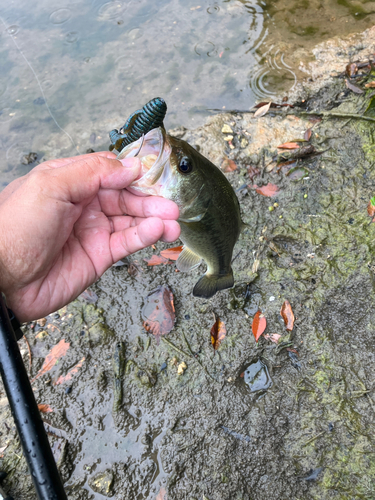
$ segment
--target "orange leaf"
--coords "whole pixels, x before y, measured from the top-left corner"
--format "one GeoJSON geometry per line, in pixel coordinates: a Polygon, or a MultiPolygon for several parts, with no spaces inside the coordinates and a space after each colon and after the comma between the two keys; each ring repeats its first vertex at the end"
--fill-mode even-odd
{"type": "Polygon", "coordinates": [[[31,383],[44,374],[53,368],[60,358],[66,355],[70,345],[71,344],[66,342],[63,338],[58,344],[54,346],[46,357],[42,366],[36,376],[32,379],[31,383]]]}
{"type": "Polygon", "coordinates": [[[309,128],[305,131],[304,135],[304,139],[307,141],[310,141],[312,133],[312,129],[310,128],[309,128]]]}
{"type": "Polygon", "coordinates": [[[225,158],[221,166],[221,169],[226,173],[234,171],[237,169],[237,165],[234,161],[227,158],[225,158]]]}
{"type": "Polygon", "coordinates": [[[294,314],[292,310],[291,306],[288,300],[285,300],[281,308],[280,313],[283,319],[286,326],[286,330],[288,331],[292,331],[294,326],[294,314]]]}
{"type": "Polygon", "coordinates": [[[276,147],[279,149],[294,149],[299,148],[299,144],[295,142],[288,142],[276,147]]]}
{"type": "Polygon", "coordinates": [[[267,324],[266,319],[259,309],[258,311],[254,317],[252,325],[252,331],[256,341],[257,343],[260,336],[261,336],[265,329],[267,324]]]}
{"type": "Polygon", "coordinates": [[[166,249],[160,252],[161,256],[168,259],[175,261],[177,260],[181,252],[182,252],[183,246],[177,246],[179,247],[175,247],[167,249],[166,249]]]}
{"type": "Polygon", "coordinates": [[[160,336],[168,333],[173,329],[175,321],[175,316],[174,299],[173,294],[169,287],[165,286],[160,286],[154,290],[146,297],[144,306],[142,310],[142,318],[144,321],[143,325],[146,331],[150,332],[157,337],[157,341],[159,341],[160,336]]]}
{"type": "Polygon", "coordinates": [[[254,117],[261,117],[265,115],[269,110],[271,105],[271,102],[268,103],[257,109],[258,110],[254,113],[254,117]]]}
{"type": "Polygon", "coordinates": [[[162,264],[166,264],[168,261],[169,260],[163,257],[164,256],[152,255],[153,256],[149,259],[144,259],[148,266],[153,266],[162,264]]]}
{"type": "Polygon", "coordinates": [[[371,200],[370,200],[367,206],[367,211],[369,216],[372,217],[374,216],[375,212],[375,206],[373,205],[371,200]]]}
{"type": "Polygon", "coordinates": [[[264,335],[264,339],[265,338],[268,340],[277,344],[282,335],[275,333],[274,334],[267,335],[269,334],[264,335]]]}
{"type": "Polygon", "coordinates": [[[264,196],[271,197],[275,196],[278,193],[279,189],[276,185],[269,183],[267,185],[260,187],[259,187],[256,185],[252,186],[256,188],[256,192],[264,196]]]}
{"type": "Polygon", "coordinates": [[[55,383],[55,385],[58,385],[63,383],[68,382],[72,379],[73,375],[75,375],[82,366],[83,362],[85,361],[85,357],[84,357],[70,370],[69,370],[65,376],[60,376],[55,383]]]}
{"type": "Polygon", "coordinates": [[[53,409],[49,406],[51,405],[45,404],[38,404],[38,408],[41,413],[48,413],[53,412],[53,409]]]}
{"type": "Polygon", "coordinates": [[[366,83],[365,86],[367,88],[375,88],[375,81],[371,81],[373,82],[366,83]]]}
{"type": "Polygon", "coordinates": [[[214,324],[211,329],[211,340],[213,347],[215,351],[219,348],[222,341],[225,338],[226,334],[226,327],[224,322],[218,318],[216,318],[216,320],[214,324]]]}

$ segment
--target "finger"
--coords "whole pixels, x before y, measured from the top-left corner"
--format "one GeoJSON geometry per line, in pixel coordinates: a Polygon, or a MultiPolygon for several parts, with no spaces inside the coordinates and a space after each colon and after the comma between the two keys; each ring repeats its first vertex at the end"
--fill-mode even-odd
{"type": "Polygon", "coordinates": [[[179,216],[179,210],[176,204],[170,200],[155,196],[149,196],[143,197],[134,195],[126,190],[119,191],[111,190],[101,190],[98,194],[102,211],[108,216],[113,216],[123,214],[146,218],[149,217],[157,217],[163,219],[171,219],[176,220],[179,216]]]}
{"type": "Polygon", "coordinates": [[[55,159],[44,162],[36,166],[33,170],[42,170],[61,167],[80,160],[86,160],[95,157],[100,157],[112,159],[116,159],[116,155],[109,151],[102,151],[100,152],[92,153],[59,159],[55,159]]]}
{"type": "Polygon", "coordinates": [[[174,241],[178,239],[180,235],[181,231],[180,225],[179,225],[177,221],[173,220],[164,220],[164,231],[162,237],[160,238],[163,242],[167,242],[169,243],[174,241]]]}
{"type": "Polygon", "coordinates": [[[162,220],[158,218],[147,218],[138,225],[112,234],[110,238],[110,246],[113,262],[115,262],[129,255],[155,243],[163,236],[164,230],[164,224],[162,220]]]}
{"type": "Polygon", "coordinates": [[[74,203],[79,203],[89,199],[98,194],[99,189],[116,189],[120,190],[126,187],[138,177],[140,169],[140,161],[136,158],[132,158],[126,159],[126,166],[117,160],[97,155],[88,155],[88,157],[74,161],[64,166],[34,172],[33,176],[29,177],[31,183],[34,180],[38,187],[42,187],[44,192],[49,192],[54,198],[74,203]]]}

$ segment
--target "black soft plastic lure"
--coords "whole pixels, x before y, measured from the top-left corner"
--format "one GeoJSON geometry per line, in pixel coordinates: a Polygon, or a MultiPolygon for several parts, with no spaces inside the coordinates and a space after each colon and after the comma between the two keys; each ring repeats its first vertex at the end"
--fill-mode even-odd
{"type": "Polygon", "coordinates": [[[110,152],[114,149],[121,151],[126,146],[142,137],[155,128],[164,127],[163,122],[167,110],[167,106],[165,102],[162,98],[156,97],[143,106],[143,108],[132,113],[122,128],[118,130],[116,129],[112,130],[109,134],[112,143],[109,148],[110,152]]]}

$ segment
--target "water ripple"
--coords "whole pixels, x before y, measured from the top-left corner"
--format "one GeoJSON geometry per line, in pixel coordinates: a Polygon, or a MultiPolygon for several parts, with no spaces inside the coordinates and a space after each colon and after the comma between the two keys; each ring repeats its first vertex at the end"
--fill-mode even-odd
{"type": "Polygon", "coordinates": [[[70,19],[71,15],[71,10],[66,8],[60,8],[62,9],[58,9],[51,13],[50,17],[49,19],[52,24],[58,25],[62,24],[66,22],[70,19]]]}

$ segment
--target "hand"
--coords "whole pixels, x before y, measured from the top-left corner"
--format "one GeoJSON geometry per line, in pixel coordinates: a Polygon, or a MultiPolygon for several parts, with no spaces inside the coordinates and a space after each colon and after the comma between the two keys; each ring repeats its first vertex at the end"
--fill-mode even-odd
{"type": "Polygon", "coordinates": [[[42,317],[58,309],[72,300],[97,279],[115,262],[160,240],[171,242],[179,237],[180,229],[176,220],[179,215],[178,207],[171,201],[157,197],[139,197],[124,190],[139,175],[140,163],[138,159],[115,160],[115,154],[103,152],[58,160],[48,161],[37,166],[27,175],[12,182],[0,194],[0,290],[6,295],[7,303],[21,322],[42,317]]]}

